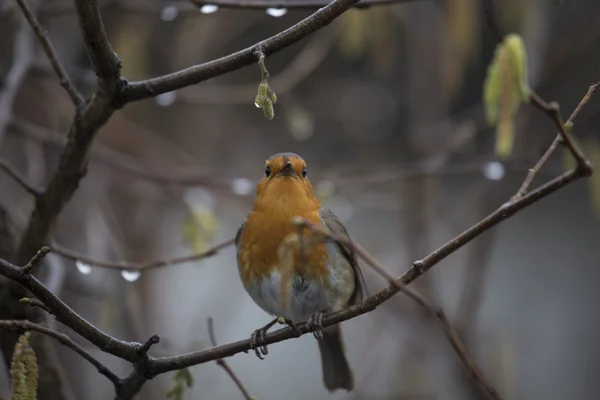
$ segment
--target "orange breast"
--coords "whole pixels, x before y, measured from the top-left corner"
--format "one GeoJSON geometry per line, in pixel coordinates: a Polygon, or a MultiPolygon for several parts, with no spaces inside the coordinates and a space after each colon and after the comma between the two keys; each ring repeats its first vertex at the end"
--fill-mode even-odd
{"type": "Polygon", "coordinates": [[[251,282],[264,278],[275,271],[286,275],[290,273],[299,274],[310,280],[320,280],[325,285],[329,284],[327,264],[329,256],[327,247],[322,241],[316,242],[307,229],[304,230],[304,238],[300,247],[291,248],[291,264],[282,259],[281,246],[287,236],[300,232],[291,222],[293,216],[300,216],[320,227],[322,223],[318,211],[312,211],[299,213],[289,209],[253,210],[248,217],[241,238],[238,261],[241,277],[244,282],[251,282]]]}

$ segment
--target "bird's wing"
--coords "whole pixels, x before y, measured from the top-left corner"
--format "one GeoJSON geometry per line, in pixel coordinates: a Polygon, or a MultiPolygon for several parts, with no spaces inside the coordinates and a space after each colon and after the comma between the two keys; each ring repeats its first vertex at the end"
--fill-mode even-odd
{"type": "MultiPolygon", "coordinates": [[[[356,256],[353,249],[352,249],[347,246],[336,243],[344,257],[348,260],[354,271],[355,281],[355,290],[349,302],[350,305],[358,303],[367,297],[367,289],[363,274],[358,264],[356,256]]],[[[336,216],[331,210],[322,208],[320,212],[320,215],[326,226],[333,234],[343,236],[350,238],[346,229],[336,216]]]]}
{"type": "Polygon", "coordinates": [[[236,234],[235,239],[235,244],[237,250],[239,248],[239,244],[244,227],[246,222],[243,222],[240,226],[236,234]]]}

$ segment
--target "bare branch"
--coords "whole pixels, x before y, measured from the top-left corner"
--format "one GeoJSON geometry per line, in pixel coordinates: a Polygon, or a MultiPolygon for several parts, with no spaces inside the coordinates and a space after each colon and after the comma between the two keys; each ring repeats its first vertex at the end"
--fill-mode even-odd
{"type": "Polygon", "coordinates": [[[25,190],[36,198],[40,196],[42,192],[40,189],[34,187],[28,183],[26,181],[19,173],[15,171],[15,169],[6,162],[0,159],[0,169],[1,169],[21,186],[25,190]]]}
{"type": "Polygon", "coordinates": [[[63,345],[73,350],[94,366],[98,371],[98,372],[106,377],[115,385],[119,384],[119,378],[110,370],[82,347],[71,339],[65,334],[53,330],[45,326],[24,320],[0,320],[0,329],[2,329],[25,332],[26,331],[35,331],[56,339],[63,345]]]}
{"type": "Polygon", "coordinates": [[[550,116],[558,127],[560,131],[552,143],[533,168],[530,169],[524,181],[515,196],[518,198],[524,195],[539,172],[561,142],[566,142],[569,149],[575,158],[579,167],[591,173],[591,167],[570,137],[565,127],[572,124],[582,108],[590,99],[593,94],[600,88],[600,82],[590,85],[587,93],[581,100],[578,105],[572,113],[566,123],[562,123],[558,108],[546,103],[533,92],[531,99],[536,106],[550,116]]]}
{"type": "Polygon", "coordinates": [[[221,250],[234,244],[234,239],[231,239],[218,244],[203,252],[175,258],[162,260],[156,260],[139,263],[134,263],[123,261],[112,262],[92,259],[84,255],[62,247],[55,244],[51,245],[53,253],[74,261],[81,261],[92,266],[123,270],[146,270],[170,266],[192,261],[196,261],[216,255],[221,250]]]}
{"type": "MultiPolygon", "coordinates": [[[[220,358],[215,361],[220,367],[224,369],[239,389],[242,394],[246,400],[253,400],[244,386],[228,364],[227,365],[226,361],[220,358]]],[[[215,347],[217,346],[216,338],[215,337],[213,319],[209,317],[207,321],[209,335],[212,346],[215,347]]]]}
{"type": "Polygon", "coordinates": [[[143,81],[133,82],[124,88],[121,100],[125,103],[155,96],[201,82],[206,80],[241,68],[252,64],[256,62],[255,52],[260,49],[267,57],[293,44],[330,23],[360,0],[335,0],[308,17],[282,32],[275,35],[254,45],[224,57],[163,76],[143,81]]]}
{"type": "Polygon", "coordinates": [[[117,84],[120,80],[120,76],[121,62],[109,43],[107,35],[100,14],[98,4],[96,0],[76,0],[75,4],[79,21],[80,28],[82,32],[85,45],[96,75],[99,79],[100,86],[112,85],[117,84]]]}
{"type": "Polygon", "coordinates": [[[14,265],[4,260],[0,259],[0,273],[27,289],[37,297],[55,316],[57,320],[70,328],[78,334],[104,351],[131,362],[136,362],[139,358],[138,352],[142,345],[139,343],[132,343],[119,340],[105,333],[93,325],[78,314],[55,295],[48,290],[36,277],[24,271],[24,269],[14,265]]]}
{"type": "MultiPolygon", "coordinates": [[[[319,66],[330,52],[332,46],[339,35],[339,30],[335,26],[330,30],[326,30],[310,39],[306,45],[285,68],[270,79],[270,84],[276,91],[279,97],[295,88],[307,79],[319,66]]],[[[249,99],[256,95],[256,83],[224,86],[220,85],[215,87],[209,86],[204,86],[195,91],[182,93],[182,101],[189,103],[228,104],[247,104],[249,99]]]]}
{"type": "Polygon", "coordinates": [[[77,108],[83,104],[83,98],[72,83],[60,62],[54,48],[47,35],[41,27],[36,17],[25,0],[17,0],[18,4],[38,39],[52,66],[52,67],[59,79],[60,84],[66,91],[71,98],[77,108]]]}
{"type": "Polygon", "coordinates": [[[50,252],[50,248],[46,246],[43,246],[34,256],[23,268],[23,272],[26,273],[30,273],[33,268],[37,267],[44,257],[50,252]]]}

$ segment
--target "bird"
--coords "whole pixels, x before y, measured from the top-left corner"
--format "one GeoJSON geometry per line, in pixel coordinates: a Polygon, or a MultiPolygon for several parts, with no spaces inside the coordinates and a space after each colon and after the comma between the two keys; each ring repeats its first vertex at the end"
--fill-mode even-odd
{"type": "MultiPolygon", "coordinates": [[[[350,239],[348,232],[342,223],[332,211],[322,206],[315,194],[308,176],[306,161],[297,154],[289,152],[273,154],[266,160],[264,174],[257,184],[253,207],[238,230],[235,239],[238,268],[241,280],[247,292],[257,305],[276,318],[273,322],[253,332],[251,344],[260,358],[258,342],[264,340],[264,332],[277,321],[285,321],[294,329],[296,323],[305,322],[315,329],[314,334],[318,340],[324,385],[331,392],[340,389],[351,391],[354,386],[353,374],[346,355],[340,326],[337,324],[322,328],[322,314],[338,311],[362,301],[366,296],[366,285],[354,251],[349,245],[330,241],[318,241],[293,253],[291,261],[285,262],[281,255],[282,244],[289,238],[298,233],[299,227],[293,223],[294,218],[301,218],[328,233],[350,239]]],[[[264,355],[267,346],[261,346],[264,355]]]]}

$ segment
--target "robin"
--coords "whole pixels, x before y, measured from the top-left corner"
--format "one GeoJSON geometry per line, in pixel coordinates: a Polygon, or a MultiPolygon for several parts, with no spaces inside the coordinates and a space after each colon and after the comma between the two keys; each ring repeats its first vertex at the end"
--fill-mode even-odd
{"type": "Polygon", "coordinates": [[[336,216],[330,210],[323,208],[315,196],[307,174],[306,162],[299,155],[292,153],[278,153],[266,160],[264,175],[257,185],[253,208],[236,234],[237,263],[243,285],[256,304],[276,318],[272,323],[256,331],[252,336],[252,343],[260,358],[258,341],[264,338],[265,331],[277,321],[285,321],[294,329],[296,323],[307,322],[314,328],[319,345],[325,387],[330,391],[340,389],[353,390],[353,375],[345,354],[339,325],[333,325],[323,329],[321,323],[323,313],[334,312],[362,301],[366,294],[365,282],[353,250],[346,246],[331,242],[315,242],[294,252],[290,262],[282,262],[281,251],[284,241],[298,232],[298,227],[292,223],[293,217],[300,217],[332,234],[348,236],[346,229],[336,216]]]}

